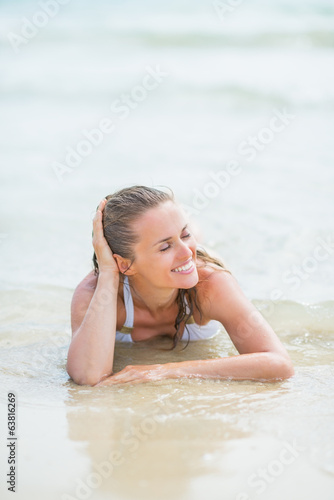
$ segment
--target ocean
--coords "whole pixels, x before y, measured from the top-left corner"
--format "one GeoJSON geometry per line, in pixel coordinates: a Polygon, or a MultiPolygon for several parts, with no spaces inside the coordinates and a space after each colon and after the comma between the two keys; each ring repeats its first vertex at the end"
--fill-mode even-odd
{"type": "MultiPolygon", "coordinates": [[[[2,261],[0,293],[1,394],[1,495],[10,498],[6,476],[10,472],[7,447],[8,393],[15,394],[17,431],[15,494],[21,499],[125,499],[232,500],[277,499],[332,500],[334,488],[334,227],[333,223],[334,195],[334,50],[334,4],[329,1],[206,1],[202,0],[161,2],[62,0],[0,2],[1,209],[0,246],[2,261]],[[246,294],[269,321],[288,350],[295,367],[295,377],[278,383],[188,380],[182,379],[107,388],[79,387],[69,380],[65,367],[70,335],[70,302],[75,287],[92,268],[91,224],[99,200],[113,191],[134,184],[170,187],[192,220],[199,242],[221,256],[246,294]]],[[[117,345],[116,366],[218,357],[237,354],[223,327],[219,336],[167,354],[159,350],[160,343],[117,345]]]]}

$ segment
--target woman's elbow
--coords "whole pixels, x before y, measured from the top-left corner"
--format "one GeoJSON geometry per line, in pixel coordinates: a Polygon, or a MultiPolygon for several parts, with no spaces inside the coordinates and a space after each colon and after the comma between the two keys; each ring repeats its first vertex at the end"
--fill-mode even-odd
{"type": "Polygon", "coordinates": [[[78,385],[93,386],[97,385],[104,377],[102,374],[94,373],[90,373],[89,371],[85,371],[74,369],[68,362],[66,368],[68,374],[72,380],[72,381],[78,385]]]}
{"type": "Polygon", "coordinates": [[[274,356],[270,364],[271,366],[271,377],[272,381],[279,380],[284,380],[292,377],[295,373],[293,365],[290,358],[285,356],[279,355],[274,355],[274,356]]]}
{"type": "Polygon", "coordinates": [[[85,375],[81,376],[72,376],[70,375],[71,380],[76,384],[82,386],[90,386],[92,387],[98,384],[100,380],[95,378],[90,378],[85,375]]]}

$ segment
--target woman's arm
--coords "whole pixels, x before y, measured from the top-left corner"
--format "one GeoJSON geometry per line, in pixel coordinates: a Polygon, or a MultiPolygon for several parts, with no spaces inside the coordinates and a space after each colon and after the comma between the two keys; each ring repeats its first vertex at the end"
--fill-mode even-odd
{"type": "Polygon", "coordinates": [[[275,353],[291,362],[288,354],[285,348],[271,327],[259,311],[243,293],[236,279],[230,274],[226,272],[212,272],[204,283],[203,289],[201,292],[201,306],[204,317],[217,320],[222,323],[236,348],[240,354],[245,354],[265,352],[275,353]]]}
{"type": "Polygon", "coordinates": [[[98,386],[111,385],[128,382],[135,383],[173,378],[231,379],[232,380],[254,380],[273,382],[291,377],[294,373],[291,362],[285,358],[283,358],[276,354],[263,352],[259,353],[244,354],[236,356],[204,360],[196,360],[150,365],[129,365],[119,372],[99,383],[98,386]]]}
{"type": "Polygon", "coordinates": [[[115,383],[136,382],[169,378],[190,377],[221,379],[277,381],[288,378],[295,374],[289,355],[272,329],[257,309],[244,295],[234,277],[227,272],[212,272],[201,284],[199,291],[200,305],[205,321],[212,319],[218,320],[223,324],[240,355],[215,359],[187,361],[155,365],[149,365],[129,366],[120,372],[105,380],[101,385],[110,385],[115,383]]]}
{"type": "Polygon", "coordinates": [[[87,277],[77,288],[73,296],[71,307],[72,339],[68,352],[67,367],[68,375],[79,385],[96,385],[102,378],[112,374],[116,331],[118,277],[106,272],[100,272],[94,292],[92,281],[93,277],[87,277]]]}
{"type": "Polygon", "coordinates": [[[95,385],[104,378],[112,374],[116,333],[117,301],[119,282],[119,269],[111,251],[103,235],[102,220],[102,213],[106,200],[102,200],[93,221],[93,244],[99,266],[99,273],[98,278],[91,272],[77,288],[72,299],[71,314],[72,331],[73,335],[68,354],[67,367],[68,374],[76,383],[84,385],[95,385]]]}

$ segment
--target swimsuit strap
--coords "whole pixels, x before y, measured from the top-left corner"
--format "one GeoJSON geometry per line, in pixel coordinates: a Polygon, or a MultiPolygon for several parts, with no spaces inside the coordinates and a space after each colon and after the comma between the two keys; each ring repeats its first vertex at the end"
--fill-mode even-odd
{"type": "MultiPolygon", "coordinates": [[[[134,308],[132,296],[130,287],[127,276],[125,276],[123,285],[123,289],[124,301],[126,312],[126,318],[125,322],[123,326],[120,330],[120,333],[131,334],[133,329],[134,319],[134,308]]],[[[185,323],[187,324],[191,324],[195,323],[195,321],[192,314],[185,323]]],[[[185,298],[186,302],[186,308],[189,312],[188,300],[185,298]]]]}
{"type": "Polygon", "coordinates": [[[124,301],[126,313],[126,319],[124,324],[120,331],[120,333],[124,333],[131,334],[132,330],[133,330],[134,316],[134,308],[133,301],[131,293],[131,291],[127,276],[124,277],[123,290],[124,301]]]}
{"type": "MultiPolygon", "coordinates": [[[[195,322],[193,315],[191,315],[186,322],[186,324],[194,324],[195,322]]],[[[185,295],[186,308],[186,312],[189,313],[189,306],[188,301],[186,296],[185,295]]]]}

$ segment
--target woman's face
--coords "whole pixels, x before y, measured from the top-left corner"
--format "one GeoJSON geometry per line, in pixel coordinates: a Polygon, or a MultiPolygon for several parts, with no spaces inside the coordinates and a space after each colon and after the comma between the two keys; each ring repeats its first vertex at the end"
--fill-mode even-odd
{"type": "Polygon", "coordinates": [[[184,213],[173,201],[167,201],[147,211],[135,224],[135,229],[140,238],[139,242],[134,246],[135,259],[131,268],[135,274],[139,275],[155,286],[163,288],[182,288],[187,289],[196,285],[198,281],[198,275],[196,265],[196,242],[191,233],[184,213]]]}

